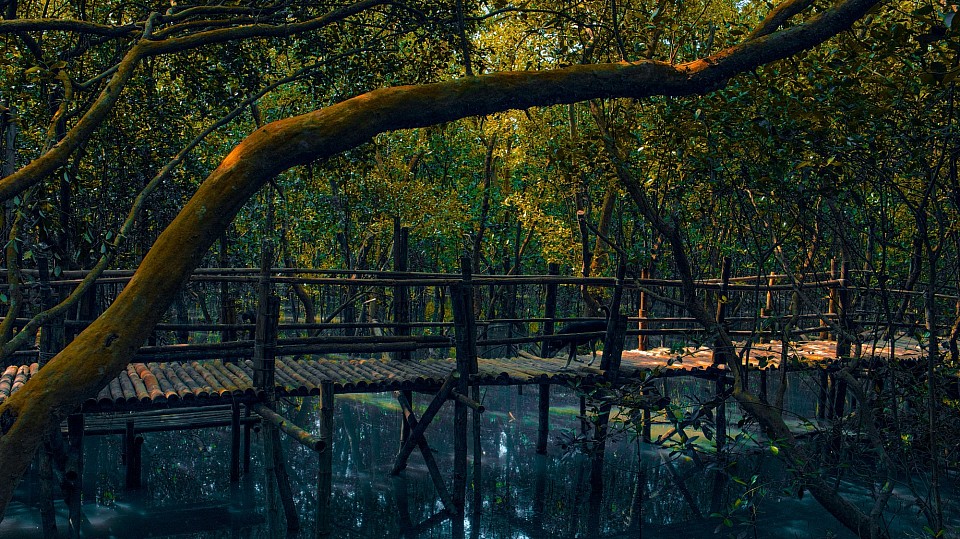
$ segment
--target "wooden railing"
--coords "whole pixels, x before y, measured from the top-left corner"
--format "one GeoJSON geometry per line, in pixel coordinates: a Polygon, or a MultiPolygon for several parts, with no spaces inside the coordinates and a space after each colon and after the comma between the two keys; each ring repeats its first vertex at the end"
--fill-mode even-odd
{"type": "MultiPolygon", "coordinates": [[[[346,304],[356,309],[375,301],[384,304],[376,309],[367,308],[367,316],[310,323],[300,321],[297,300],[293,297],[276,327],[275,351],[278,356],[317,354],[392,354],[396,360],[408,360],[418,351],[455,349],[462,333],[484,354],[502,346],[509,356],[525,345],[536,351],[555,338],[557,326],[584,318],[557,316],[575,309],[581,285],[606,290],[608,295],[624,296],[617,314],[627,312],[625,335],[639,349],[684,341],[709,343],[704,328],[673,304],[679,297],[680,281],[645,277],[583,278],[557,275],[556,269],[545,275],[486,275],[426,273],[403,271],[360,271],[271,268],[266,282],[272,287],[299,285],[307,288],[322,306],[320,312],[342,312],[346,304]],[[477,318],[477,308],[458,304],[479,299],[496,304],[509,294],[519,308],[503,317],[477,318]],[[433,322],[411,316],[413,298],[419,303],[420,317],[429,312],[433,322]],[[363,292],[346,298],[345,288],[363,292]]],[[[851,302],[855,294],[864,299],[882,291],[853,285],[848,271],[835,277],[831,274],[739,276],[722,271],[720,279],[705,279],[694,284],[699,299],[716,306],[718,319],[733,337],[755,339],[839,338],[838,352],[848,356],[851,339],[865,328],[918,329],[919,322],[882,320],[863,309],[854,311],[851,302]]],[[[257,312],[261,277],[257,268],[207,268],[197,270],[184,290],[194,303],[179,322],[166,321],[156,326],[155,339],[139,351],[137,361],[159,361],[219,358],[228,360],[253,356],[255,323],[236,323],[238,310],[257,312]],[[210,314],[209,303],[232,306],[235,311],[210,314]],[[165,345],[172,335],[194,342],[165,345]],[[215,297],[225,289],[232,297],[215,297]],[[203,315],[204,321],[190,321],[203,315]]],[[[41,359],[49,358],[59,347],[44,344],[60,330],[69,338],[79,332],[117,295],[133,271],[105,271],[85,304],[42,329],[41,346],[47,346],[41,359]]],[[[24,285],[29,297],[34,288],[42,304],[47,305],[64,290],[77,285],[84,272],[65,272],[57,278],[43,279],[42,271],[26,274],[37,279],[24,285]]],[[[37,350],[23,350],[7,360],[10,364],[41,353],[37,350]]],[[[913,297],[914,291],[885,290],[896,298],[913,297]]],[[[957,296],[939,295],[941,301],[957,301],[957,296]]],[[[172,307],[167,320],[176,320],[178,310],[172,307]]]]}

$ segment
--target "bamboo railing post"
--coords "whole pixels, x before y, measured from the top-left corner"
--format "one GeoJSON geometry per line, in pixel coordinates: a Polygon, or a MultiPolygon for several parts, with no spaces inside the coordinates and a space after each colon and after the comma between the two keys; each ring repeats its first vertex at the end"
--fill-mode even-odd
{"type": "Polygon", "coordinates": [[[836,356],[838,359],[850,356],[850,349],[851,345],[848,335],[853,329],[850,320],[850,305],[851,296],[849,288],[849,262],[843,261],[841,264],[841,270],[839,288],[837,295],[838,300],[837,305],[838,325],[841,331],[837,337],[836,356]]]}
{"type": "MultiPolygon", "coordinates": [[[[40,343],[39,366],[42,367],[63,348],[65,335],[64,330],[64,319],[61,314],[43,326],[41,330],[40,343]]],[[[55,303],[49,277],[49,263],[46,257],[37,258],[39,277],[41,283],[40,290],[42,306],[44,310],[52,308],[55,303]]]]}
{"type": "MultiPolygon", "coordinates": [[[[410,336],[410,308],[409,287],[402,285],[397,285],[394,289],[393,313],[394,321],[394,331],[396,336],[410,336]]],[[[409,228],[397,226],[395,231],[394,250],[394,272],[404,273],[408,271],[408,250],[409,228]]],[[[403,361],[411,359],[409,351],[400,351],[393,354],[394,360],[403,361]]],[[[402,280],[403,276],[398,274],[397,279],[402,280]]]]}
{"type": "Polygon", "coordinates": [[[612,379],[617,377],[619,373],[627,325],[627,318],[620,314],[626,269],[626,261],[619,259],[616,281],[613,296],[610,303],[610,316],[607,322],[607,329],[601,363],[601,370],[605,371],[607,377],[612,379]]]}
{"type": "MultiPolygon", "coordinates": [[[[454,287],[453,300],[454,321],[456,329],[456,352],[457,370],[459,374],[456,391],[462,395],[466,395],[471,374],[477,374],[476,334],[473,304],[472,263],[470,257],[462,256],[461,260],[462,282],[454,287]]],[[[467,452],[467,406],[456,399],[454,419],[454,445],[453,496],[454,504],[460,516],[460,523],[465,508],[467,452]]],[[[475,478],[475,482],[479,483],[479,478],[475,478]]],[[[473,458],[480,458],[479,454],[473,458]]]]}
{"type": "MultiPolygon", "coordinates": [[[[394,289],[393,313],[394,323],[394,333],[398,336],[409,336],[411,333],[409,324],[410,320],[409,295],[408,287],[398,284],[394,289]]],[[[399,220],[395,220],[393,257],[395,272],[402,273],[408,271],[409,252],[408,247],[409,231],[408,227],[400,227],[399,220]]],[[[404,444],[410,433],[410,428],[400,412],[400,446],[404,444]]],[[[407,361],[411,359],[411,353],[408,349],[391,353],[394,361],[407,361]]],[[[413,391],[405,391],[404,396],[409,402],[413,402],[413,391]]],[[[403,278],[398,275],[397,279],[403,278]]]]}
{"type": "MultiPolygon", "coordinates": [[[[256,322],[253,361],[254,376],[253,380],[254,388],[264,392],[264,403],[273,408],[275,399],[275,357],[278,334],[280,303],[280,299],[274,292],[270,276],[274,251],[272,242],[265,238],[262,243],[261,264],[258,280],[258,309],[256,322]]],[[[268,223],[272,222],[272,203],[268,212],[268,223]]]]}
{"type": "MultiPolygon", "coordinates": [[[[458,301],[456,292],[452,294],[453,298],[454,322],[456,333],[456,340],[457,352],[462,349],[464,362],[461,369],[460,354],[458,353],[458,367],[465,380],[461,382],[465,387],[468,383],[467,377],[478,372],[477,336],[473,296],[471,261],[469,257],[463,255],[461,262],[462,280],[458,286],[461,294],[458,301]],[[458,323],[458,306],[460,310],[458,323]]],[[[467,393],[463,389],[461,393],[467,393]]]]}
{"type": "Polygon", "coordinates": [[[325,537],[331,534],[331,518],[330,511],[332,495],[332,456],[334,425],[334,387],[332,381],[322,381],[320,389],[320,438],[325,444],[325,448],[318,455],[317,498],[318,502],[316,521],[316,537],[325,537]]]}
{"type": "MultiPolygon", "coordinates": [[[[538,434],[536,450],[537,454],[546,454],[549,432],[550,384],[543,383],[539,385],[538,410],[538,434]]],[[[550,282],[546,285],[544,317],[546,321],[544,325],[543,335],[548,336],[554,334],[557,302],[558,283],[550,282]]],[[[559,276],[559,265],[551,262],[548,266],[548,276],[559,276]]],[[[547,341],[542,341],[541,346],[541,356],[547,348],[547,341]]]]}
{"type": "MultiPolygon", "coordinates": [[[[771,319],[773,316],[773,292],[772,288],[775,284],[776,280],[775,273],[771,271],[768,281],[768,288],[765,295],[765,305],[761,310],[760,314],[761,320],[765,322],[767,327],[766,331],[773,333],[776,329],[774,325],[771,325],[771,319]]],[[[761,335],[759,342],[761,343],[769,343],[771,340],[767,333],[761,335]]]]}
{"type": "Polygon", "coordinates": [[[68,452],[65,473],[64,489],[68,510],[68,536],[72,539],[79,539],[83,517],[81,508],[82,496],[83,458],[84,414],[72,414],[67,418],[68,430],[68,452]]]}
{"type": "Polygon", "coordinates": [[[266,402],[272,406],[275,396],[276,385],[275,378],[275,358],[280,302],[279,297],[268,292],[265,298],[261,293],[261,304],[258,310],[253,359],[254,387],[259,392],[263,392],[266,402]]]}
{"type": "MultiPolygon", "coordinates": [[[[642,332],[647,329],[648,325],[647,321],[648,311],[648,298],[645,290],[640,290],[638,316],[638,329],[641,333],[638,336],[638,351],[647,351],[649,338],[642,332]]],[[[649,279],[650,275],[650,267],[641,269],[640,278],[642,280],[649,279]]]]}
{"type": "MultiPolygon", "coordinates": [[[[220,324],[233,325],[237,324],[237,312],[236,303],[230,295],[230,287],[228,281],[222,280],[219,285],[220,313],[220,324]]],[[[219,242],[219,254],[220,266],[224,268],[230,267],[229,258],[229,239],[226,233],[221,235],[219,242]]],[[[226,329],[221,332],[221,342],[237,341],[237,333],[235,329],[226,329]]]]}
{"type": "MultiPolygon", "coordinates": [[[[502,312],[505,318],[512,320],[518,319],[517,308],[517,300],[519,285],[515,285],[507,283],[502,285],[502,312]]],[[[503,264],[504,275],[517,275],[520,270],[519,263],[515,266],[510,265],[512,262],[510,258],[505,258],[503,264]]],[[[516,322],[508,322],[507,327],[506,339],[511,339],[518,335],[517,330],[516,322]]],[[[519,348],[512,344],[507,346],[506,357],[515,357],[519,348]]]]}
{"type": "MultiPolygon", "coordinates": [[[[830,286],[828,294],[828,302],[827,315],[837,315],[837,286],[830,286]]],[[[831,258],[830,265],[830,278],[833,280],[837,279],[836,270],[836,260],[831,258]]],[[[820,339],[825,341],[830,339],[830,332],[827,328],[820,332],[820,339]]],[[[830,316],[830,320],[824,320],[822,324],[824,327],[829,326],[829,321],[832,321],[832,316],[830,316]]]]}

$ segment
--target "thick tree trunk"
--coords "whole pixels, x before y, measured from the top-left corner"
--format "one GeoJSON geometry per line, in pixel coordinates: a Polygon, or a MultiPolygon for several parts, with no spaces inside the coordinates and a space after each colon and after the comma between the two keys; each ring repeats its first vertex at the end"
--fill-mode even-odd
{"type": "MultiPolygon", "coordinates": [[[[246,202],[265,182],[292,166],[332,156],[370,140],[376,134],[393,130],[426,126],[477,115],[598,98],[705,93],[723,86],[732,76],[814,46],[845,29],[867,12],[878,0],[848,0],[809,19],[806,23],[750,40],[705,59],[678,65],[650,61],[576,66],[544,72],[507,72],[426,85],[380,89],[309,114],[267,124],[239,144],[206,180],[148,252],[132,279],[110,307],[20,390],[0,405],[0,515],[4,512],[16,486],[48,429],[58,423],[120,373],[147,337],[195,267],[246,202]]],[[[0,186],[0,194],[5,200],[35,182],[26,173],[0,186]]],[[[39,160],[57,162],[59,158],[51,152],[39,160]]],[[[115,83],[104,91],[120,93],[115,83]]]]}

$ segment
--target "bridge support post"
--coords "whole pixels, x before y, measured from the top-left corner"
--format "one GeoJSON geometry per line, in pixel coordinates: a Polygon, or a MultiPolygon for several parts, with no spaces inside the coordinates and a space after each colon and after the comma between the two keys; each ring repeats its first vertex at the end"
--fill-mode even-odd
{"type": "Polygon", "coordinates": [[[316,537],[328,537],[331,532],[330,510],[332,494],[332,453],[334,426],[334,389],[332,381],[322,381],[320,389],[320,438],[326,445],[318,456],[317,497],[316,537]]]}
{"type": "MultiPolygon", "coordinates": [[[[539,384],[538,418],[538,436],[536,450],[537,454],[546,454],[548,440],[549,428],[550,384],[539,384]]],[[[545,308],[544,315],[545,319],[543,335],[548,336],[554,334],[557,302],[557,294],[558,286],[556,282],[547,282],[546,289],[545,308]]],[[[559,265],[551,262],[548,266],[548,275],[553,276],[559,275],[559,265]]],[[[541,356],[548,346],[545,340],[541,345],[541,356]]]]}
{"type": "MultiPolygon", "coordinates": [[[[44,539],[60,538],[56,522],[56,513],[54,502],[55,482],[52,441],[55,435],[59,435],[59,433],[48,432],[44,437],[43,443],[38,450],[38,470],[41,498],[40,503],[41,523],[44,539]]],[[[56,426],[57,431],[59,431],[59,426],[56,426]]]]}
{"type": "MultiPolygon", "coordinates": [[[[642,415],[641,438],[644,443],[652,443],[652,416],[649,407],[645,407],[643,410],[642,415]]],[[[651,393],[649,389],[642,389],[642,395],[650,395],[651,393]]],[[[639,455],[638,458],[642,458],[639,455]]]]}
{"type": "MultiPolygon", "coordinates": [[[[638,323],[638,329],[640,333],[638,336],[637,350],[644,351],[648,349],[648,336],[643,333],[649,327],[646,319],[648,315],[648,302],[647,293],[642,289],[639,294],[638,323]]],[[[651,271],[649,267],[641,269],[640,280],[645,280],[650,279],[651,271]]]]}
{"type": "MultiPolygon", "coordinates": [[[[243,450],[243,473],[249,473],[250,469],[251,455],[251,432],[254,428],[249,420],[244,423],[243,450]]],[[[251,417],[251,409],[249,404],[245,406],[244,417],[248,419],[251,417]]]]}
{"type": "MultiPolygon", "coordinates": [[[[472,263],[470,257],[462,256],[461,260],[462,282],[458,285],[454,285],[452,292],[454,321],[456,336],[456,356],[458,376],[456,391],[462,395],[467,395],[471,375],[478,372],[473,296],[472,273],[472,263]]],[[[459,398],[455,403],[454,426],[454,447],[453,502],[459,515],[454,520],[454,536],[461,536],[465,506],[467,479],[467,407],[459,398]]],[[[474,472],[479,472],[480,452],[474,452],[474,472]]],[[[477,476],[474,480],[475,489],[479,487],[481,477],[477,476]]],[[[479,422],[475,420],[474,429],[479,429],[479,422]]],[[[477,430],[475,438],[480,434],[477,430]]]]}
{"type": "Polygon", "coordinates": [[[230,471],[230,481],[233,483],[238,482],[240,478],[240,467],[241,435],[240,404],[234,400],[231,409],[231,436],[230,471]]]}
{"type": "Polygon", "coordinates": [[[125,468],[125,486],[129,489],[139,489],[142,485],[142,452],[143,436],[136,436],[135,422],[129,419],[126,423],[124,441],[124,453],[123,453],[125,468]]]}
{"type": "Polygon", "coordinates": [[[551,389],[549,383],[539,384],[538,415],[538,433],[536,453],[542,455],[546,454],[548,440],[549,424],[550,393],[551,389]]]}

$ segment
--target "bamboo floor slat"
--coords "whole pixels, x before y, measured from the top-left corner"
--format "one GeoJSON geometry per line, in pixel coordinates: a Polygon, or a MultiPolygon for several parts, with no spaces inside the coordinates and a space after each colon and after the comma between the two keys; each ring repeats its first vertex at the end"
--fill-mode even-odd
{"type": "MultiPolygon", "coordinates": [[[[84,412],[130,411],[190,406],[207,406],[241,400],[256,401],[259,393],[253,386],[253,361],[224,362],[217,360],[154,363],[133,363],[83,406],[84,412]]],[[[452,358],[402,361],[383,359],[325,359],[319,358],[277,359],[276,377],[277,391],[280,396],[304,396],[317,395],[322,382],[332,381],[337,393],[368,392],[384,392],[396,390],[435,390],[457,365],[452,358]]],[[[599,367],[602,355],[598,352],[598,359],[591,368],[587,364],[592,355],[578,356],[578,361],[565,368],[566,357],[540,358],[529,356],[509,358],[481,358],[472,381],[481,385],[526,384],[562,384],[578,380],[585,382],[597,381],[604,376],[599,367]]],[[[713,369],[712,351],[701,346],[680,351],[660,348],[645,351],[625,350],[622,356],[620,377],[628,379],[658,368],[671,375],[708,375],[713,369]]],[[[836,343],[825,341],[792,342],[787,354],[792,369],[814,368],[833,361],[836,343]]],[[[38,371],[39,364],[7,366],[0,374],[0,402],[4,401],[38,371]]],[[[779,368],[782,350],[779,342],[755,344],[747,351],[737,349],[748,360],[751,368],[779,368]]],[[[865,357],[887,358],[892,354],[888,343],[862,345],[861,352],[865,357]]],[[[917,360],[922,352],[915,344],[897,346],[892,353],[897,360],[917,360]]]]}

